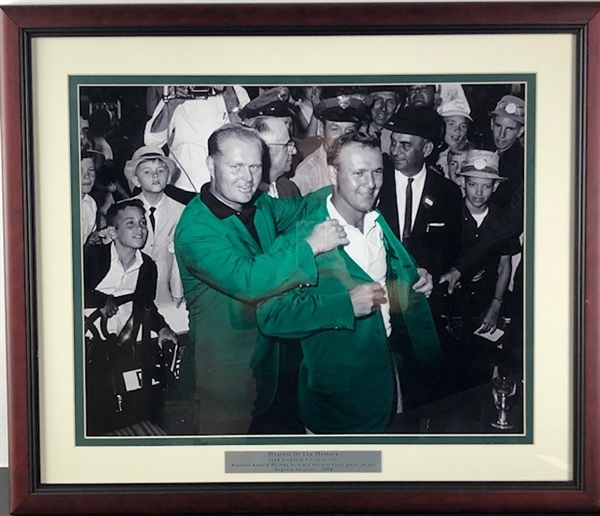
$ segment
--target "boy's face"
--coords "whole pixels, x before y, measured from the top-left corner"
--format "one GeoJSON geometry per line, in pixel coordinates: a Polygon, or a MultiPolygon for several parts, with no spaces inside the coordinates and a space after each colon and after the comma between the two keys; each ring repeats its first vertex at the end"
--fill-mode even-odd
{"type": "Polygon", "coordinates": [[[116,239],[122,246],[137,249],[143,248],[146,242],[148,232],[146,224],[146,219],[141,209],[130,206],[119,212],[115,221],[114,225],[116,232],[116,239]]]}
{"type": "Polygon", "coordinates": [[[445,134],[445,141],[450,147],[466,139],[469,126],[469,121],[465,116],[458,115],[444,117],[446,129],[445,134]]]}
{"type": "Polygon", "coordinates": [[[494,115],[490,122],[492,131],[494,144],[498,151],[502,152],[510,148],[523,133],[524,131],[524,125],[510,118],[499,115],[494,115]]]}
{"type": "Polygon", "coordinates": [[[451,180],[460,186],[464,185],[463,184],[463,177],[458,175],[467,156],[466,151],[461,153],[448,153],[448,166],[449,176],[451,180]]]}
{"type": "Polygon", "coordinates": [[[149,160],[143,161],[137,166],[133,180],[134,185],[140,187],[144,192],[157,193],[163,192],[171,178],[168,166],[161,159],[153,159],[149,160]]]}
{"type": "Polygon", "coordinates": [[[475,208],[481,208],[487,205],[492,194],[496,189],[498,184],[497,180],[464,176],[465,190],[465,195],[468,202],[475,208]]]}
{"type": "Polygon", "coordinates": [[[83,158],[80,163],[81,189],[82,195],[88,194],[92,190],[95,180],[96,176],[96,172],[93,158],[83,158]]]}

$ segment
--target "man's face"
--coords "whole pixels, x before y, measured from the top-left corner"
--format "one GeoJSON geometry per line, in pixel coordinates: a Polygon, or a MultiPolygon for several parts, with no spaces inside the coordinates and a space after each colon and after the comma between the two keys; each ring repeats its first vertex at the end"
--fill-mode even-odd
{"type": "Polygon", "coordinates": [[[486,205],[487,205],[492,194],[495,190],[497,186],[497,181],[493,179],[477,178],[476,177],[464,176],[465,190],[465,195],[468,202],[473,207],[480,209],[486,205]]]}
{"type": "Polygon", "coordinates": [[[351,219],[353,215],[357,216],[367,213],[372,210],[382,185],[383,179],[383,164],[382,155],[379,150],[352,143],[342,148],[337,160],[337,168],[332,176],[334,184],[334,204],[341,214],[351,219]]]}
{"type": "Polygon", "coordinates": [[[448,154],[448,164],[449,176],[451,180],[460,186],[463,186],[463,177],[458,175],[467,156],[467,152],[462,152],[455,154],[448,154]]]}
{"type": "Polygon", "coordinates": [[[357,130],[358,124],[354,122],[337,122],[328,120],[324,120],[324,143],[326,148],[330,148],[334,141],[344,134],[357,130]]]}
{"type": "Polygon", "coordinates": [[[82,195],[88,194],[92,190],[95,180],[96,176],[96,172],[93,158],[83,158],[80,163],[81,189],[82,195]]]}
{"type": "Polygon", "coordinates": [[[445,142],[451,147],[462,141],[466,140],[468,128],[469,128],[469,121],[466,117],[459,115],[450,116],[444,117],[445,127],[446,127],[445,134],[445,142]]]}
{"type": "Polygon", "coordinates": [[[435,85],[414,85],[409,88],[408,93],[408,102],[410,106],[415,107],[433,107],[435,98],[435,85]]]}
{"type": "Polygon", "coordinates": [[[398,107],[398,97],[395,92],[381,91],[373,94],[373,103],[371,109],[371,115],[373,123],[380,127],[384,127],[398,107]]]}
{"type": "Polygon", "coordinates": [[[158,193],[163,192],[171,178],[168,166],[161,159],[152,159],[150,160],[143,161],[137,165],[133,179],[132,178],[134,184],[142,189],[142,191],[152,193],[158,193]]]}
{"type": "Polygon", "coordinates": [[[207,164],[211,177],[211,184],[210,191],[222,202],[234,209],[239,211],[243,205],[249,203],[261,182],[262,174],[262,147],[259,141],[237,139],[233,137],[229,137],[221,143],[220,153],[212,157],[207,157],[207,164]]]}
{"type": "Polygon", "coordinates": [[[269,148],[270,166],[269,174],[270,176],[270,182],[274,182],[282,175],[290,170],[293,156],[297,152],[293,142],[290,137],[288,129],[283,121],[274,117],[269,123],[270,132],[261,136],[269,148]]]}
{"type": "Polygon", "coordinates": [[[146,242],[148,233],[145,216],[138,207],[129,206],[118,213],[115,221],[116,237],[116,241],[123,246],[128,248],[139,249],[143,248],[146,242]]]}
{"type": "Polygon", "coordinates": [[[408,177],[415,175],[422,169],[425,159],[433,151],[433,145],[427,140],[418,136],[399,133],[391,133],[390,154],[394,163],[394,167],[408,177]]]}
{"type": "Polygon", "coordinates": [[[523,133],[524,129],[523,124],[520,123],[510,118],[499,115],[494,115],[491,120],[491,127],[493,135],[494,144],[498,151],[502,152],[510,148],[523,133]]]}

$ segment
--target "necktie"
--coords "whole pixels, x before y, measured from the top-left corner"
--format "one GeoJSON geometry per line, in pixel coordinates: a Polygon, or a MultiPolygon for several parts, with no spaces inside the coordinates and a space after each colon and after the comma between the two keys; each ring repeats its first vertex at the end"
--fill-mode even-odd
{"type": "Polygon", "coordinates": [[[155,231],[156,220],[155,219],[154,212],[156,211],[156,207],[150,207],[150,213],[149,218],[150,222],[153,232],[155,231]]]}
{"type": "Polygon", "coordinates": [[[406,242],[410,238],[412,226],[412,209],[413,197],[412,186],[413,178],[408,178],[408,181],[406,189],[405,202],[405,210],[404,223],[402,237],[402,242],[406,242]]]}

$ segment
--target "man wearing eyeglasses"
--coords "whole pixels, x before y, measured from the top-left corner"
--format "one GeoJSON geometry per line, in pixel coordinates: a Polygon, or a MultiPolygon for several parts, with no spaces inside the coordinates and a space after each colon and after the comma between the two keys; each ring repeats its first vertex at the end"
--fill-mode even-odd
{"type": "Polygon", "coordinates": [[[263,163],[263,180],[258,188],[272,197],[277,198],[300,196],[300,189],[286,176],[290,171],[293,157],[297,151],[286,124],[283,119],[270,116],[258,116],[247,121],[247,125],[257,130],[269,151],[265,156],[268,163],[263,163]]]}

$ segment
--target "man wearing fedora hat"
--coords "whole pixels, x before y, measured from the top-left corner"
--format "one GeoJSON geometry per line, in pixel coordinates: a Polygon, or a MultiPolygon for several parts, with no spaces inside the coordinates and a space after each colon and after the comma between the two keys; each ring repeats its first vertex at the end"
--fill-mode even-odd
{"type": "Polygon", "coordinates": [[[524,133],[525,111],[525,104],[523,99],[512,95],[505,95],[500,99],[495,108],[490,114],[493,145],[489,150],[495,150],[500,154],[499,169],[500,175],[506,178],[494,194],[493,202],[504,208],[508,206],[514,193],[524,183],[524,150],[521,144],[520,140],[524,133]]]}
{"type": "Polygon", "coordinates": [[[425,163],[442,141],[444,123],[442,118],[434,109],[426,107],[408,108],[397,113],[387,125],[391,132],[390,160],[386,164],[384,172],[384,183],[381,191],[379,209],[394,232],[421,267],[425,268],[434,276],[434,282],[456,262],[460,249],[461,227],[461,193],[458,186],[435,171],[425,163]]]}
{"type": "Polygon", "coordinates": [[[155,301],[158,306],[176,304],[178,308],[183,298],[183,289],[175,256],[173,244],[175,229],[185,206],[179,202],[165,195],[165,188],[171,183],[173,176],[177,169],[175,162],[164,154],[160,148],[153,146],[143,146],[134,152],[132,159],[126,163],[124,172],[127,179],[137,188],[141,188],[141,193],[134,197],[141,200],[145,208],[148,236],[143,251],[153,259],[157,266],[157,285],[155,301]]]}
{"type": "Polygon", "coordinates": [[[384,165],[384,181],[380,195],[379,209],[392,229],[419,266],[425,268],[433,277],[434,288],[429,300],[432,313],[445,357],[444,364],[449,375],[446,384],[453,389],[456,369],[452,364],[461,360],[446,329],[446,307],[445,288],[439,284],[440,277],[455,264],[460,254],[462,199],[460,187],[437,172],[426,163],[443,140],[444,123],[442,118],[432,107],[408,107],[396,114],[387,125],[391,132],[390,159],[384,165]]]}

